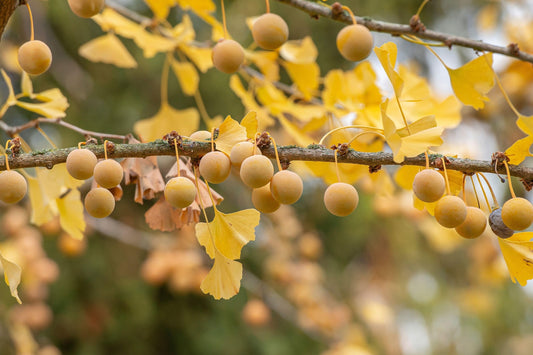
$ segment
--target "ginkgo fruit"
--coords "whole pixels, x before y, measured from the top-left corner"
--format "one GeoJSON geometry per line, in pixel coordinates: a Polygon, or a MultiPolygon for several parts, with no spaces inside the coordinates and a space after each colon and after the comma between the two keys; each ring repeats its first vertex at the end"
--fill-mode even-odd
{"type": "Polygon", "coordinates": [[[229,39],[223,39],[217,43],[214,47],[212,51],[212,58],[213,64],[218,70],[227,74],[231,74],[237,71],[244,61],[245,56],[244,51],[241,45],[237,42],[233,40],[229,39]]]}
{"type": "Polygon", "coordinates": [[[200,173],[204,178],[208,182],[217,184],[223,182],[229,175],[231,171],[231,163],[229,157],[221,151],[212,151],[203,156],[200,161],[199,165],[199,169],[200,173]]]}
{"type": "Polygon", "coordinates": [[[283,18],[276,14],[271,13],[267,13],[258,17],[252,25],[252,35],[254,40],[262,49],[271,50],[277,49],[287,41],[289,34],[289,30],[287,25],[283,18]]]}
{"type": "Polygon", "coordinates": [[[240,142],[235,144],[232,148],[230,152],[230,158],[232,166],[240,167],[243,161],[247,158],[253,155],[261,155],[262,153],[260,149],[254,144],[245,140],[244,142],[240,142]]]}
{"type": "Polygon", "coordinates": [[[116,161],[112,159],[107,159],[99,162],[95,165],[93,174],[95,182],[106,189],[112,188],[120,184],[122,180],[123,176],[123,170],[121,165],[116,161]]]}
{"type": "Polygon", "coordinates": [[[280,204],[272,195],[270,187],[270,184],[267,183],[266,185],[252,190],[252,201],[254,208],[263,213],[270,213],[274,212],[280,208],[280,204]]]}
{"type": "Polygon", "coordinates": [[[99,187],[93,189],[87,193],[84,203],[86,211],[92,216],[96,218],[104,218],[108,216],[113,212],[115,205],[115,199],[110,191],[105,188],[99,187]]]}
{"type": "Polygon", "coordinates": [[[210,140],[212,135],[211,132],[204,130],[200,130],[191,134],[189,137],[192,140],[200,140],[198,141],[210,140]]]}
{"type": "Polygon", "coordinates": [[[242,162],[240,170],[240,176],[244,184],[252,188],[258,188],[263,186],[267,184],[271,179],[274,173],[274,169],[270,159],[265,156],[261,155],[254,155],[247,158],[242,162]]]}
{"type": "Polygon", "coordinates": [[[106,0],[68,0],[69,7],[73,13],[80,17],[85,18],[89,18],[99,13],[103,8],[106,0]]]}
{"type": "Polygon", "coordinates": [[[440,173],[435,170],[429,169],[424,169],[416,174],[413,183],[413,191],[417,198],[424,202],[435,202],[441,198],[445,191],[445,181],[443,177],[440,173]]]}
{"type": "Polygon", "coordinates": [[[502,208],[497,209],[493,210],[489,216],[489,225],[494,233],[499,237],[505,239],[511,237],[515,232],[503,223],[501,212],[502,208]]]}
{"type": "Polygon", "coordinates": [[[87,149],[75,149],[68,154],[66,161],[66,168],[70,175],[76,179],[80,180],[84,180],[88,179],[93,176],[94,169],[97,162],[97,158],[95,154],[91,151],[87,149]]]}
{"type": "Polygon", "coordinates": [[[458,226],[464,222],[466,218],[467,214],[467,210],[466,205],[462,199],[456,196],[447,195],[441,198],[437,203],[435,207],[435,217],[438,223],[445,227],[450,228],[454,228],[458,226]]]}
{"type": "Polygon", "coordinates": [[[282,170],[274,174],[270,182],[270,186],[272,194],[275,200],[276,200],[282,204],[292,204],[299,200],[302,194],[303,190],[303,183],[301,177],[297,174],[291,171],[287,170],[282,170]]]}
{"type": "Polygon", "coordinates": [[[192,204],[195,199],[197,194],[195,185],[191,180],[185,177],[174,177],[168,181],[165,187],[164,191],[164,195],[167,202],[174,207],[181,209],[187,207],[192,204]]]}
{"type": "Polygon", "coordinates": [[[23,176],[19,173],[12,170],[0,172],[0,201],[11,204],[16,203],[23,199],[26,194],[27,190],[27,183],[23,176]]]}
{"type": "Polygon", "coordinates": [[[341,182],[337,182],[329,186],[324,193],[324,203],[328,211],[334,215],[342,217],[351,214],[357,207],[359,200],[359,196],[355,187],[349,184],[341,182]]]}
{"type": "Polygon", "coordinates": [[[37,40],[32,40],[23,44],[18,51],[18,61],[21,68],[27,73],[33,75],[39,75],[47,71],[51,64],[52,60],[52,53],[49,47],[44,42],[37,40]]]}
{"type": "Polygon", "coordinates": [[[484,231],[487,223],[487,219],[484,212],[480,208],[468,206],[467,209],[467,213],[465,221],[461,224],[455,228],[456,232],[464,238],[471,239],[479,237],[484,231]]]}
{"type": "Polygon", "coordinates": [[[372,51],[373,45],[373,37],[369,30],[364,25],[354,24],[344,27],[338,34],[336,40],[336,44],[339,51],[344,58],[351,61],[359,61],[368,57],[372,51]]]}
{"type": "Polygon", "coordinates": [[[501,216],[503,223],[511,229],[518,231],[523,230],[529,227],[533,221],[533,206],[527,199],[519,197],[515,197],[505,202],[502,208],[501,212],[501,216]]]}

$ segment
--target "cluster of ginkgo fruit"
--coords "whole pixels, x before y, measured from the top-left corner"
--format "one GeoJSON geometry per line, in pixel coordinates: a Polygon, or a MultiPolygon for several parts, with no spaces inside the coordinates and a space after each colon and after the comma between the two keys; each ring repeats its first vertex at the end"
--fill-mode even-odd
{"type": "MultiPolygon", "coordinates": [[[[201,158],[198,167],[199,174],[209,183],[217,184],[226,180],[232,171],[232,167],[237,171],[243,183],[252,189],[251,199],[254,206],[258,211],[265,213],[271,213],[277,210],[281,204],[289,205],[298,201],[303,193],[303,182],[299,175],[289,170],[282,169],[278,156],[277,160],[279,171],[274,174],[274,167],[270,159],[263,155],[257,145],[249,141],[244,141],[235,144],[228,155],[221,151],[212,150],[201,158]]],[[[339,216],[347,216],[356,209],[359,200],[357,190],[350,184],[339,182],[329,186],[324,195],[324,202],[327,209],[333,214],[339,216]]],[[[166,199],[174,208],[185,208],[192,204],[196,197],[196,186],[189,178],[179,176],[169,180],[165,187],[164,194],[166,199]]],[[[207,131],[197,131],[190,136],[191,140],[207,141],[211,139],[211,133],[207,131]]],[[[274,140],[269,137],[276,148],[274,140]]]]}
{"type": "MultiPolygon", "coordinates": [[[[447,228],[455,228],[458,234],[465,238],[471,239],[479,237],[485,230],[487,223],[487,218],[485,214],[479,207],[467,206],[464,200],[457,196],[450,194],[449,182],[436,170],[426,168],[416,174],[413,183],[413,192],[419,200],[429,203],[436,202],[434,215],[438,223],[447,228]]],[[[533,206],[527,199],[515,196],[508,174],[512,198],[506,201],[502,207],[493,209],[489,217],[489,224],[494,233],[502,238],[507,238],[513,235],[514,231],[521,231],[527,229],[533,221],[533,206]]]]}
{"type": "MultiPolygon", "coordinates": [[[[25,2],[26,5],[30,14],[31,28],[31,36],[30,40],[21,45],[18,51],[18,61],[22,70],[28,74],[33,75],[38,75],[42,74],[48,70],[52,62],[52,53],[48,45],[42,41],[34,39],[34,35],[33,18],[31,14],[31,10],[28,2],[25,2]]],[[[97,14],[103,9],[106,0],[68,0],[69,6],[74,13],[80,17],[89,18],[97,14]]]]}
{"type": "Polygon", "coordinates": [[[115,199],[113,195],[109,190],[120,184],[123,178],[123,168],[116,160],[110,159],[106,159],[99,161],[94,153],[87,149],[78,148],[70,152],[66,160],[66,168],[70,175],[76,179],[81,180],[85,180],[94,177],[94,181],[98,186],[92,189],[87,193],[84,203],[86,211],[92,216],[98,218],[103,218],[108,216],[113,212],[115,205],[115,199]]]}
{"type": "MultiPolygon", "coordinates": [[[[357,23],[354,15],[348,7],[342,6],[342,9],[347,10],[352,18],[353,24],[345,27],[338,34],[336,40],[336,44],[339,51],[344,58],[351,61],[359,61],[364,59],[369,56],[373,47],[373,38],[369,30],[364,26],[357,23]]],[[[260,48],[267,50],[275,50],[282,46],[287,40],[289,35],[289,29],[287,24],[281,16],[269,12],[268,0],[267,1],[267,13],[260,16],[252,23],[252,35],[255,42],[260,48]]],[[[224,37],[213,47],[212,54],[213,65],[220,71],[229,74],[235,73],[243,63],[245,58],[245,53],[243,48],[239,43],[234,40],[226,38],[227,34],[225,14],[222,1],[224,29],[224,37]]]]}

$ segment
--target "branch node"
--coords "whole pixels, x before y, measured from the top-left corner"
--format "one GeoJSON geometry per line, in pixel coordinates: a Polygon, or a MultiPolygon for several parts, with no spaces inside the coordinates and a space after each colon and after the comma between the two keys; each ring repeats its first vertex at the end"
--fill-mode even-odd
{"type": "Polygon", "coordinates": [[[426,29],[425,25],[421,22],[420,17],[416,14],[412,16],[409,22],[409,24],[412,30],[417,33],[426,31],[426,29]]]}
{"type": "Polygon", "coordinates": [[[510,43],[507,47],[510,53],[510,54],[515,56],[519,54],[520,50],[518,44],[516,43],[510,43]]]}

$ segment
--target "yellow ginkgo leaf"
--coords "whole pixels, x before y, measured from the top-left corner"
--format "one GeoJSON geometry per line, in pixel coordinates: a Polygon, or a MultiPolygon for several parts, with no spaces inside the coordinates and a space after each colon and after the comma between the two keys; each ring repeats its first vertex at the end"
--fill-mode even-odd
{"type": "Polygon", "coordinates": [[[28,97],[31,97],[33,94],[33,87],[30,75],[23,71],[22,73],[21,82],[21,88],[22,94],[23,94],[28,97]]]}
{"type": "Polygon", "coordinates": [[[405,165],[400,167],[396,172],[394,176],[394,179],[397,185],[403,189],[407,190],[411,190],[413,184],[414,178],[417,173],[423,169],[422,167],[405,165]]]}
{"type": "Polygon", "coordinates": [[[176,0],[145,0],[146,4],[147,4],[154,14],[156,18],[163,20],[167,18],[169,13],[170,9],[171,8],[176,5],[176,0]]]}
{"type": "Polygon", "coordinates": [[[229,156],[232,148],[236,143],[244,141],[247,139],[247,132],[246,128],[242,126],[236,121],[231,118],[231,116],[227,116],[223,123],[220,125],[219,130],[218,136],[215,140],[217,150],[219,150],[225,153],[229,156]]]}
{"type": "Polygon", "coordinates": [[[320,71],[319,66],[315,62],[299,64],[300,63],[283,62],[283,67],[285,68],[291,79],[296,85],[299,90],[303,95],[305,100],[309,100],[313,95],[319,84],[320,71]]]}
{"type": "Polygon", "coordinates": [[[16,299],[19,304],[22,303],[19,297],[17,288],[20,283],[21,279],[21,267],[14,263],[8,260],[0,253],[0,263],[3,269],[6,284],[9,286],[11,295],[16,299]]]}
{"type": "Polygon", "coordinates": [[[199,114],[197,108],[189,108],[182,110],[178,110],[172,107],[167,103],[163,102],[157,114],[152,117],[138,121],[134,125],[134,132],[141,137],[143,141],[153,141],[157,139],[160,139],[165,135],[173,131],[177,132],[181,135],[188,136],[198,129],[199,119],[199,114]]]}
{"type": "Polygon", "coordinates": [[[66,116],[65,112],[69,105],[66,98],[59,89],[56,88],[33,94],[30,97],[42,102],[40,103],[29,102],[17,100],[16,105],[26,110],[37,113],[47,118],[62,118],[66,116]]]}
{"type": "Polygon", "coordinates": [[[314,63],[316,60],[318,55],[318,51],[311,37],[307,36],[300,40],[291,40],[286,42],[280,47],[279,52],[282,57],[286,60],[292,63],[299,64],[307,64],[314,63]]]}
{"type": "Polygon", "coordinates": [[[471,106],[476,110],[484,107],[484,102],[489,100],[486,95],[495,84],[494,75],[492,67],[492,53],[487,53],[467,63],[461,67],[456,69],[447,68],[450,78],[451,85],[454,92],[457,97],[463,104],[471,106]]]}
{"type": "Polygon", "coordinates": [[[212,57],[212,48],[203,48],[185,45],[183,44],[179,45],[179,49],[191,60],[202,73],[204,73],[213,66],[212,57]]]}
{"type": "Polygon", "coordinates": [[[277,61],[278,57],[278,52],[274,51],[246,51],[246,56],[253,64],[257,66],[266,79],[270,81],[279,81],[279,66],[277,61]]]}
{"type": "Polygon", "coordinates": [[[118,67],[125,68],[134,68],[138,66],[135,60],[128,51],[122,42],[112,33],[109,33],[103,36],[98,37],[86,43],[79,48],[79,55],[93,62],[102,62],[108,64],[112,64],[118,67]]]}
{"type": "Polygon", "coordinates": [[[254,209],[247,209],[232,213],[226,214],[219,211],[215,207],[215,216],[212,222],[206,223],[198,223],[196,226],[196,235],[200,245],[204,246],[208,255],[214,259],[217,251],[231,260],[240,258],[241,251],[242,247],[250,241],[255,240],[255,228],[259,223],[260,213],[254,209]]]}
{"type": "MultiPolygon", "coordinates": [[[[58,206],[58,201],[66,191],[73,190],[77,190],[77,187],[82,185],[83,181],[72,178],[68,172],[65,164],[59,164],[54,166],[52,170],[41,168],[36,168],[36,177],[27,177],[28,187],[28,192],[32,209],[31,222],[36,225],[41,225],[49,221],[60,213],[58,206]]],[[[83,210],[74,206],[72,211],[68,211],[68,213],[79,213],[83,214],[83,210]]],[[[75,220],[79,220],[80,216],[78,215],[75,220]]]]}
{"type": "Polygon", "coordinates": [[[81,199],[80,192],[76,189],[69,189],[56,199],[60,219],[60,224],[63,230],[72,237],[79,240],[83,239],[83,233],[85,230],[86,224],[84,218],[84,208],[81,199]]]}
{"type": "Polygon", "coordinates": [[[194,95],[198,88],[199,80],[199,76],[195,68],[191,63],[187,62],[180,62],[172,59],[171,64],[173,70],[178,80],[184,94],[191,96],[194,95]]]}
{"type": "Polygon", "coordinates": [[[403,161],[405,157],[411,157],[425,152],[429,147],[440,146],[443,142],[441,136],[444,128],[436,126],[436,122],[434,116],[430,116],[424,117],[410,124],[406,127],[400,129],[396,129],[395,123],[387,116],[386,111],[387,101],[382,106],[382,119],[384,130],[384,134],[389,145],[394,155],[393,160],[398,163],[403,161]]]}
{"type": "Polygon", "coordinates": [[[533,116],[527,116],[519,115],[518,119],[517,119],[516,123],[520,130],[521,130],[528,135],[533,135],[533,116]]]}
{"type": "Polygon", "coordinates": [[[17,101],[15,96],[14,91],[11,80],[7,74],[3,69],[0,69],[0,73],[1,73],[5,83],[7,85],[8,89],[8,97],[5,103],[5,105],[10,106],[14,105],[17,101]]]}
{"type": "Polygon", "coordinates": [[[273,120],[265,109],[257,103],[252,93],[246,91],[241,82],[237,74],[230,77],[230,87],[237,96],[241,99],[242,103],[247,111],[253,111],[257,113],[258,125],[258,131],[262,131],[274,124],[274,120],[273,120]]]}
{"type": "Polygon", "coordinates": [[[526,285],[528,280],[533,279],[533,242],[529,241],[533,238],[533,232],[524,232],[520,233],[516,233],[511,237],[506,239],[498,238],[501,250],[509,271],[512,281],[516,283],[517,282],[522,286],[526,285]]]}
{"type": "Polygon", "coordinates": [[[200,285],[201,290],[207,294],[211,294],[216,299],[229,299],[238,293],[240,288],[240,281],[242,277],[242,270],[243,272],[242,264],[236,261],[227,258],[216,250],[215,252],[214,263],[212,268],[200,285]]]}
{"type": "Polygon", "coordinates": [[[396,96],[400,97],[402,92],[403,86],[403,80],[398,73],[394,69],[396,63],[397,53],[397,46],[392,42],[388,42],[379,47],[375,47],[374,50],[393,87],[396,96]]]}
{"type": "Polygon", "coordinates": [[[254,139],[256,134],[258,131],[258,124],[257,113],[253,111],[249,111],[241,121],[240,125],[246,129],[246,135],[248,139],[254,139]]]}
{"type": "Polygon", "coordinates": [[[533,143],[533,136],[528,136],[518,140],[511,145],[505,152],[505,153],[510,159],[509,163],[512,164],[517,165],[523,162],[527,157],[532,156],[531,151],[530,153],[530,148],[533,143]]]}
{"type": "Polygon", "coordinates": [[[308,135],[302,131],[302,129],[290,121],[283,115],[277,116],[278,120],[284,129],[285,133],[289,134],[294,141],[299,145],[304,147],[309,145],[309,144],[313,143],[313,139],[308,135]]]}
{"type": "Polygon", "coordinates": [[[216,11],[216,7],[212,0],[176,0],[179,6],[185,10],[191,10],[199,15],[216,11]]]}

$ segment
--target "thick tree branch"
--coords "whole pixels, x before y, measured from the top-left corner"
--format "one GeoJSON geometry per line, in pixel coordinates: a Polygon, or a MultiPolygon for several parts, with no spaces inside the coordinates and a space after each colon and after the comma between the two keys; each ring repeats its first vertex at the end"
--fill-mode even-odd
{"type": "Polygon", "coordinates": [[[22,3],[22,1],[16,0],[0,0],[0,40],[6,25],[18,5],[22,3]]]}
{"type": "MultiPolygon", "coordinates": [[[[496,53],[512,57],[528,62],[533,63],[533,55],[520,50],[516,46],[511,44],[506,47],[499,46],[479,41],[430,30],[418,31],[413,30],[410,25],[404,25],[373,20],[366,17],[356,17],[357,23],[365,26],[372,31],[388,33],[394,35],[414,35],[420,38],[444,43],[450,47],[454,45],[473,49],[477,51],[490,52],[496,53]]],[[[322,16],[346,23],[351,24],[353,19],[345,12],[337,14],[330,8],[319,3],[303,0],[276,0],[282,3],[286,3],[315,17],[322,16]]]]}
{"type": "MultiPolygon", "coordinates": [[[[69,148],[53,149],[21,154],[14,156],[9,156],[9,166],[14,169],[19,168],[42,167],[51,168],[55,165],[65,162],[68,155],[75,147],[69,148]]],[[[426,164],[424,154],[416,157],[407,158],[401,163],[394,162],[392,154],[383,152],[369,153],[350,150],[346,154],[338,156],[338,162],[343,163],[366,165],[374,169],[380,166],[389,165],[403,165],[422,166],[426,164]]],[[[160,140],[154,142],[134,144],[114,144],[114,151],[108,151],[108,157],[113,158],[160,156],[171,156],[175,155],[174,147],[166,141],[160,140]]],[[[291,146],[278,147],[279,157],[282,162],[299,161],[334,162],[334,151],[319,145],[311,145],[306,148],[291,146]]],[[[447,169],[460,171],[466,173],[473,173],[478,172],[495,173],[494,165],[489,161],[454,158],[449,157],[446,165],[447,169]]],[[[210,143],[191,141],[183,141],[179,150],[180,155],[199,158],[211,150],[210,143]]],[[[509,165],[511,176],[519,177],[527,181],[533,181],[533,168],[509,165]]],[[[103,145],[88,145],[87,149],[93,151],[99,159],[104,157],[103,145]]],[[[275,153],[273,147],[263,148],[263,154],[271,158],[275,158],[275,153]]],[[[5,157],[0,159],[0,170],[6,170],[5,157]]],[[[430,164],[440,157],[440,155],[430,155],[430,164]]],[[[498,166],[498,173],[505,174],[504,166],[498,166]]]]}

